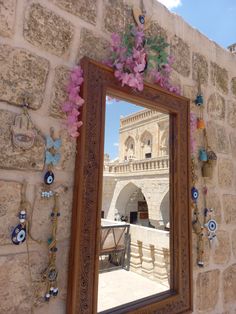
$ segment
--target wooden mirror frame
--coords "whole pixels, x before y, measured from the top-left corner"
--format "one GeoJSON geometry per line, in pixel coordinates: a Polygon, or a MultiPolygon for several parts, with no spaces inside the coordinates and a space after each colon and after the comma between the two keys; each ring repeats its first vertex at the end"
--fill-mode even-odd
{"type": "Polygon", "coordinates": [[[97,314],[98,272],[100,224],[101,224],[101,212],[103,170],[105,111],[105,102],[107,94],[147,108],[154,109],[170,115],[170,208],[175,208],[170,215],[172,227],[170,234],[171,266],[171,285],[168,291],[133,302],[108,311],[107,313],[137,313],[141,314],[156,313],[174,314],[181,313],[190,313],[192,308],[191,224],[189,177],[190,154],[189,149],[189,115],[190,107],[189,100],[183,97],[174,95],[153,84],[146,83],[142,92],[136,92],[128,87],[122,87],[114,76],[113,70],[85,57],[81,62],[84,73],[83,96],[85,103],[81,113],[83,124],[77,145],[77,154],[75,170],[74,198],[73,202],[71,240],[69,263],[67,309],[67,314],[97,314]]]}

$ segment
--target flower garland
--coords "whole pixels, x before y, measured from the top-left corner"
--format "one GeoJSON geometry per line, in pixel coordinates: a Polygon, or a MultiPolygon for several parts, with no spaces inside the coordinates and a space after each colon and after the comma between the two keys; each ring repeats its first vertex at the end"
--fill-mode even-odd
{"type": "Polygon", "coordinates": [[[68,99],[62,106],[62,111],[67,114],[66,126],[70,135],[70,136],[75,138],[79,136],[79,134],[78,129],[82,126],[83,122],[79,120],[78,119],[78,118],[80,114],[80,110],[84,103],[84,99],[80,96],[80,89],[83,82],[84,81],[83,76],[83,71],[80,66],[77,66],[71,71],[69,83],[66,90],[67,90],[68,94],[68,99]]]}
{"type": "Polygon", "coordinates": [[[169,46],[162,37],[158,36],[152,37],[146,37],[142,26],[129,25],[128,31],[121,35],[117,33],[113,33],[111,37],[111,44],[110,48],[111,54],[109,58],[105,63],[114,68],[115,72],[114,73],[115,77],[122,83],[122,86],[127,85],[139,91],[142,91],[144,87],[144,76],[146,75],[149,80],[174,93],[179,94],[179,88],[174,86],[170,82],[170,74],[172,70],[172,66],[174,61],[173,57],[167,54],[166,49],[169,46]]]}

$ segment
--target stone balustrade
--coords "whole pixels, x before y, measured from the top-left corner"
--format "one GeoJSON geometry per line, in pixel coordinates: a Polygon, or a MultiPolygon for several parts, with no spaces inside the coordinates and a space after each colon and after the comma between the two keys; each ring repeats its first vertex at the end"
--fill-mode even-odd
{"type": "Polygon", "coordinates": [[[104,166],[104,170],[107,172],[112,173],[125,173],[136,172],[151,171],[155,171],[168,170],[169,168],[169,156],[165,156],[161,157],[153,158],[141,160],[134,160],[129,162],[115,163],[111,164],[111,163],[104,166]]]}

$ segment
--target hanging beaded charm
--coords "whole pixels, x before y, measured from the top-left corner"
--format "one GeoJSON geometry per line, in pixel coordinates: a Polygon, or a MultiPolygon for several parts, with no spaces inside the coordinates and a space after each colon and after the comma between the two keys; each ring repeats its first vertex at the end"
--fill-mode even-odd
{"type": "Polygon", "coordinates": [[[57,235],[57,228],[58,218],[60,215],[58,207],[58,195],[56,192],[54,195],[54,206],[53,210],[51,214],[52,229],[51,236],[48,240],[49,259],[49,263],[48,266],[42,275],[43,280],[46,282],[46,287],[47,285],[45,296],[45,301],[49,301],[52,296],[57,296],[59,290],[58,289],[57,282],[58,272],[56,266],[57,241],[56,237],[57,235]]]}
{"type": "Polygon", "coordinates": [[[21,197],[20,210],[18,215],[19,221],[20,223],[14,228],[11,236],[12,242],[13,244],[18,245],[23,243],[26,239],[26,214],[28,202],[26,200],[26,188],[27,184],[26,181],[24,181],[22,187],[21,193],[21,197]]]}

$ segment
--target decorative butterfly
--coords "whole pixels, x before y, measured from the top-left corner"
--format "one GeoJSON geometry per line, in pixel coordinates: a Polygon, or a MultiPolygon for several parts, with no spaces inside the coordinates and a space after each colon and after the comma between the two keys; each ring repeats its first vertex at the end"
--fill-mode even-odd
{"type": "Polygon", "coordinates": [[[55,166],[56,165],[59,163],[61,156],[61,154],[59,153],[54,154],[54,155],[48,151],[46,151],[46,160],[45,162],[47,165],[52,164],[55,166]]]}
{"type": "Polygon", "coordinates": [[[62,144],[61,139],[57,139],[54,141],[51,136],[47,136],[46,139],[46,148],[48,149],[53,148],[57,150],[60,149],[61,145],[62,144]]]}

